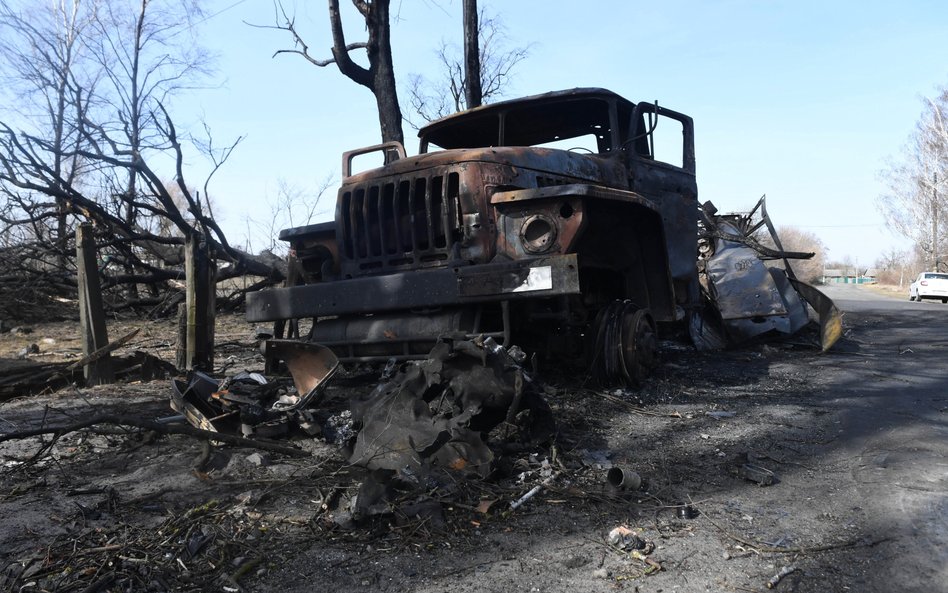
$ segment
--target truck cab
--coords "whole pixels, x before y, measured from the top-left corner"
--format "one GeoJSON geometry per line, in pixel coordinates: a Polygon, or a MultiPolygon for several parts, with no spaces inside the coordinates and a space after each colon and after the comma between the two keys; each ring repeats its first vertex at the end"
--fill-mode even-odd
{"type": "Polygon", "coordinates": [[[699,298],[696,265],[698,208],[692,119],[654,103],[633,103],[607,90],[591,88],[560,91],[483,106],[434,121],[419,131],[419,154],[409,157],[399,143],[388,143],[343,154],[343,177],[332,222],[282,231],[300,268],[299,284],[248,295],[247,318],[253,322],[314,318],[307,339],[331,347],[343,361],[423,358],[439,337],[489,335],[507,347],[514,344],[545,359],[583,360],[602,383],[637,383],[654,362],[659,324],[679,320],[696,307],[699,298]],[[370,151],[386,154],[386,165],[354,174],[352,160],[370,151]]]}

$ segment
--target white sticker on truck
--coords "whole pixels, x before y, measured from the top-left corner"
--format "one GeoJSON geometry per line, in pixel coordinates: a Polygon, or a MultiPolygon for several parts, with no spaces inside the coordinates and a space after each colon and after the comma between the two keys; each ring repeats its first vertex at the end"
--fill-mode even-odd
{"type": "Polygon", "coordinates": [[[519,286],[513,288],[510,292],[525,292],[552,289],[553,285],[552,278],[552,270],[551,266],[538,267],[530,268],[527,276],[519,286]]]}

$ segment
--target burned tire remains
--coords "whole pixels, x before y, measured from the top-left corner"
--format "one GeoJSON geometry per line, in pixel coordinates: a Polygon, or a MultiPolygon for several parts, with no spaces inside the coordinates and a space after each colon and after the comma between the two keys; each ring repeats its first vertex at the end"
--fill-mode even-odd
{"type": "Polygon", "coordinates": [[[631,387],[639,387],[657,364],[658,356],[658,345],[655,322],[647,309],[639,308],[629,301],[618,301],[601,310],[596,318],[592,334],[594,342],[590,349],[593,353],[590,364],[592,374],[600,385],[625,385],[631,387]]]}

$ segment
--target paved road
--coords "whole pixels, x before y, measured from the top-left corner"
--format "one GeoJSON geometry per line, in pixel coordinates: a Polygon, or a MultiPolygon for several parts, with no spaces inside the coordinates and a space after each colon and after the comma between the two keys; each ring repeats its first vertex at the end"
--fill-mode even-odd
{"type": "Polygon", "coordinates": [[[900,298],[881,295],[865,287],[838,285],[824,290],[844,312],[845,336],[838,355],[825,357],[823,378],[839,424],[838,442],[847,444],[833,451],[842,463],[848,455],[855,457],[850,476],[840,480],[840,493],[865,508],[877,536],[889,536],[893,539],[875,552],[881,564],[874,572],[880,579],[871,590],[912,591],[948,591],[948,305],[935,301],[916,303],[900,298]]]}
{"type": "Polygon", "coordinates": [[[820,286],[821,290],[836,301],[838,305],[842,303],[844,309],[856,312],[870,310],[901,311],[923,311],[938,315],[948,315],[948,306],[937,300],[930,300],[915,302],[908,300],[908,288],[906,287],[903,292],[896,295],[878,292],[869,286],[862,286],[851,284],[838,284],[834,285],[820,286]]]}

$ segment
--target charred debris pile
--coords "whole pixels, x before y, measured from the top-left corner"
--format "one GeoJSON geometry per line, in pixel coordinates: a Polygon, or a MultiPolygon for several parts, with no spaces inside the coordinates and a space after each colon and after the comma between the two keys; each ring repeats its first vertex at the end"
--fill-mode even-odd
{"type": "MultiPolygon", "coordinates": [[[[219,381],[204,373],[192,373],[187,381],[174,380],[171,403],[196,428],[260,439],[318,437],[339,447],[339,452],[349,466],[360,469],[361,483],[354,495],[333,500],[333,517],[339,525],[348,525],[379,515],[422,513],[440,517],[440,500],[452,500],[464,480],[489,480],[511,475],[518,458],[547,451],[556,431],[552,411],[544,399],[544,387],[522,366],[525,356],[517,347],[505,349],[489,338],[470,340],[443,339],[423,361],[387,364],[376,387],[359,391],[345,403],[325,400],[326,387],[339,365],[329,349],[301,342],[297,350],[285,342],[275,342],[294,381],[270,380],[256,373],[243,372],[219,381]]],[[[553,474],[546,462],[548,477],[553,474]]]]}

